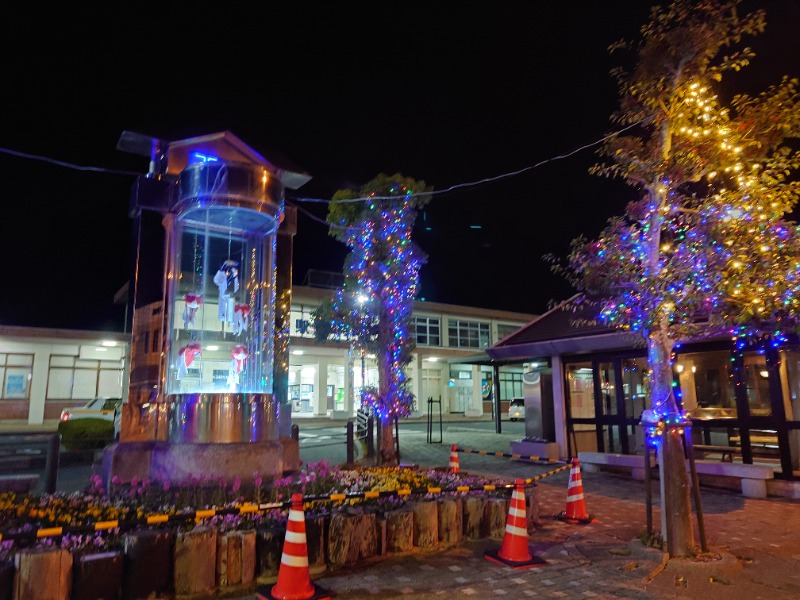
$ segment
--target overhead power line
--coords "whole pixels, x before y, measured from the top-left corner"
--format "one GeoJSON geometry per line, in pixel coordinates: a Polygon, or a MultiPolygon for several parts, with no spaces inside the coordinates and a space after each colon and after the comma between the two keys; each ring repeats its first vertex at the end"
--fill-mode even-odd
{"type": "MultiPolygon", "coordinates": [[[[598,145],[646,121],[642,120],[614,132],[608,134],[597,140],[574,149],[566,153],[549,158],[515,171],[481,179],[476,181],[456,184],[443,189],[429,192],[415,192],[407,196],[439,196],[460,189],[472,187],[519,175],[554,161],[564,159],[574,155],[584,150],[598,145]]],[[[47,157],[0,147],[0,152],[23,158],[40,161],[75,170],[96,172],[137,177],[142,175],[142,173],[91,166],[83,166],[47,157]]],[[[304,197],[293,197],[294,202],[325,203],[337,202],[344,203],[361,202],[371,200],[396,200],[399,196],[369,196],[335,201],[327,199],[304,197]]],[[[303,213],[314,219],[327,224],[304,209],[303,213]]]]}
{"type": "Polygon", "coordinates": [[[104,167],[85,166],[77,165],[43,156],[26,153],[5,148],[0,148],[0,152],[23,158],[31,159],[50,163],[59,166],[76,170],[97,172],[120,175],[133,176],[135,177],[141,175],[141,173],[103,168],[104,167]]]}
{"type": "MultiPolygon", "coordinates": [[[[436,190],[429,192],[417,192],[406,195],[402,197],[427,196],[436,196],[459,189],[496,181],[521,174],[554,161],[564,159],[574,155],[583,150],[599,145],[607,140],[643,123],[651,118],[646,118],[607,135],[595,141],[581,146],[563,154],[546,159],[518,170],[491,177],[481,179],[476,181],[457,184],[441,190],[436,190]]],[[[396,200],[400,196],[370,196],[347,199],[333,200],[304,197],[294,197],[293,200],[316,203],[351,203],[372,200],[396,200]]]]}

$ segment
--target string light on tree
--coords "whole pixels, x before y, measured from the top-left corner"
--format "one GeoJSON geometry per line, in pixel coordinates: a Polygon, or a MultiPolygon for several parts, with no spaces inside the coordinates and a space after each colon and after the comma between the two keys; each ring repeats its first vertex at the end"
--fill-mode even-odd
{"type": "Polygon", "coordinates": [[[659,459],[665,483],[661,500],[669,552],[674,556],[690,555],[694,549],[681,433],[691,424],[682,410],[673,373],[673,350],[680,341],[732,337],[741,353],[740,343],[758,341],[770,348],[800,332],[800,226],[789,219],[800,195],[800,184],[795,175],[800,166],[800,154],[784,142],[800,132],[800,105],[795,80],[787,77],[757,96],[735,95],[725,107],[713,89],[726,73],[748,65],[754,53],[740,44],[742,37],[761,33],[765,26],[765,11],[739,12],[739,0],[678,0],[652,10],[650,22],[641,29],[641,40],[614,43],[612,50],[631,49],[637,52],[634,69],[614,69],[621,96],[620,109],[611,117],[617,126],[637,126],[607,140],[600,152],[603,161],[590,170],[596,175],[621,179],[639,193],[639,199],[628,204],[622,216],[612,217],[596,239],[575,238],[565,262],[551,256],[554,271],[565,275],[580,293],[566,307],[584,303],[596,308],[596,320],[608,326],[640,334],[648,349],[648,366],[651,370],[650,409],[642,414],[642,425],[661,448],[659,459]]]}
{"type": "Polygon", "coordinates": [[[384,460],[393,460],[394,448],[390,445],[391,421],[396,417],[409,416],[415,401],[405,372],[415,346],[411,330],[413,301],[417,294],[420,269],[426,259],[424,253],[410,239],[418,210],[429,201],[425,184],[397,174],[393,176],[380,175],[359,190],[362,203],[347,202],[350,198],[357,197],[355,190],[342,190],[335,195],[329,207],[328,222],[332,224],[331,234],[351,248],[344,265],[345,280],[343,286],[336,291],[329,305],[324,304],[313,314],[318,337],[337,337],[350,340],[353,345],[376,356],[378,375],[378,386],[366,386],[362,381],[361,404],[380,418],[389,441],[381,439],[381,455],[384,460]]]}

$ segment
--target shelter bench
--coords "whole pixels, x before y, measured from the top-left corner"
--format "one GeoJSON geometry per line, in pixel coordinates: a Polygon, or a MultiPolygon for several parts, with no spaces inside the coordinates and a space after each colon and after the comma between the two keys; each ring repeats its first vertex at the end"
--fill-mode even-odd
{"type": "Polygon", "coordinates": [[[730,480],[740,479],[739,487],[743,496],[753,498],[767,498],[767,480],[774,479],[774,471],[772,467],[761,465],[733,463],[705,460],[695,460],[695,469],[701,482],[711,485],[719,485],[723,487],[730,487],[730,480]]]}
{"type": "Polygon", "coordinates": [[[741,447],[735,446],[712,445],[698,444],[694,444],[693,449],[700,458],[705,458],[705,455],[711,453],[717,453],[721,455],[720,460],[724,462],[733,462],[734,456],[741,457],[741,447]]]}
{"type": "MultiPolygon", "coordinates": [[[[780,453],[777,435],[751,435],[750,439],[751,447],[751,451],[754,456],[769,457],[779,457],[780,453]]],[[[741,436],[731,436],[730,439],[731,444],[741,445],[741,436]]]]}
{"type": "MultiPolygon", "coordinates": [[[[645,463],[643,455],[634,455],[613,453],[591,452],[578,452],[578,459],[582,469],[584,469],[588,472],[596,472],[604,469],[611,470],[623,470],[629,473],[633,479],[643,480],[645,477],[645,463]]],[[[656,467],[657,463],[655,455],[651,453],[650,458],[650,467],[656,467]]]]}
{"type": "MultiPolygon", "coordinates": [[[[742,455],[742,450],[741,446],[734,446],[695,444],[693,447],[698,458],[707,458],[706,454],[720,454],[720,460],[724,462],[732,462],[737,458],[741,459],[742,455]]],[[[779,451],[777,447],[754,445],[751,448],[751,454],[755,457],[769,457],[774,458],[779,456],[779,451]]]]}
{"type": "MultiPolygon", "coordinates": [[[[760,435],[756,434],[750,436],[750,442],[752,447],[777,448],[778,444],[778,440],[777,435],[760,435]]],[[[730,436],[729,440],[733,444],[741,444],[741,436],[730,436]]]]}
{"type": "MultiPolygon", "coordinates": [[[[695,468],[699,481],[707,485],[739,490],[744,497],[756,498],[767,498],[767,480],[774,479],[774,470],[769,466],[695,459],[695,468]]],[[[631,455],[595,452],[578,452],[578,458],[582,469],[588,472],[595,472],[603,470],[628,472],[634,479],[644,479],[645,475],[644,455],[631,455]]],[[[656,467],[657,463],[655,456],[651,455],[651,467],[656,467]]],[[[658,478],[658,470],[654,469],[653,476],[658,478]]],[[[689,464],[687,459],[686,467],[688,472],[689,464]]]]}

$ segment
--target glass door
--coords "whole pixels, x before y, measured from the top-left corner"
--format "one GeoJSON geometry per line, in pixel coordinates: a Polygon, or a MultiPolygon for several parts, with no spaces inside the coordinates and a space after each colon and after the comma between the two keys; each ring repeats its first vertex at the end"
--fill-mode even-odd
{"type": "Polygon", "coordinates": [[[629,454],[640,453],[643,448],[643,435],[640,423],[641,414],[647,404],[647,390],[649,386],[649,372],[645,356],[621,356],[599,357],[590,360],[565,364],[568,418],[568,431],[570,447],[573,457],[577,451],[592,451],[629,454]]]}
{"type": "Polygon", "coordinates": [[[602,428],[605,450],[606,452],[621,453],[622,447],[617,421],[614,417],[618,414],[617,397],[617,382],[615,365],[614,361],[602,361],[597,364],[598,368],[597,395],[600,400],[600,411],[597,416],[602,428]]]}
{"type": "Polygon", "coordinates": [[[631,454],[643,453],[644,443],[643,431],[640,425],[641,414],[647,407],[647,391],[650,385],[650,374],[646,358],[642,357],[621,358],[620,370],[622,383],[621,395],[620,393],[621,409],[620,413],[623,417],[622,427],[623,452],[631,454]]]}
{"type": "Polygon", "coordinates": [[[596,419],[597,414],[594,395],[594,368],[591,361],[570,363],[565,365],[565,370],[567,397],[568,431],[568,443],[571,456],[577,456],[578,452],[583,451],[595,452],[602,451],[602,436],[598,436],[598,425],[596,419]]]}

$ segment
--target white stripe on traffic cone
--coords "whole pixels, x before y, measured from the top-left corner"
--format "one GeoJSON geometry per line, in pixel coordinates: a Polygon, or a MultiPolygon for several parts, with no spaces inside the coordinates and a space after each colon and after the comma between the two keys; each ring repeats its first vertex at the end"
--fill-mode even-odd
{"type": "Polygon", "coordinates": [[[310,580],[304,512],[303,507],[303,499],[301,494],[293,494],[287,524],[287,529],[284,541],[283,550],[276,584],[262,594],[261,590],[257,590],[257,598],[261,600],[265,599],[274,600],[318,600],[331,597],[327,590],[314,585],[310,580]]]}
{"type": "Polygon", "coordinates": [[[453,444],[451,447],[451,451],[450,455],[449,464],[448,466],[451,472],[456,473],[460,471],[458,455],[457,449],[457,445],[453,444]]]}
{"type": "Polygon", "coordinates": [[[573,458],[568,486],[566,504],[566,509],[563,514],[564,520],[578,522],[587,522],[593,520],[586,511],[582,482],[578,458],[573,458]]]}
{"type": "Polygon", "coordinates": [[[500,549],[496,551],[488,551],[484,553],[485,558],[491,561],[518,569],[528,568],[543,565],[545,561],[531,554],[528,539],[526,504],[524,489],[524,481],[516,478],[508,514],[504,538],[500,549]]]}

